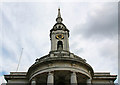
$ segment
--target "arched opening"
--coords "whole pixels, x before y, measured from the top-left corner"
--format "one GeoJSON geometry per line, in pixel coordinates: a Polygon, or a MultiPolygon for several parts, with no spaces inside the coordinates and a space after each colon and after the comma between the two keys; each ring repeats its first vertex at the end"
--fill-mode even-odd
{"type": "Polygon", "coordinates": [[[63,50],[63,45],[62,41],[58,41],[57,46],[57,50],[63,50]]]}

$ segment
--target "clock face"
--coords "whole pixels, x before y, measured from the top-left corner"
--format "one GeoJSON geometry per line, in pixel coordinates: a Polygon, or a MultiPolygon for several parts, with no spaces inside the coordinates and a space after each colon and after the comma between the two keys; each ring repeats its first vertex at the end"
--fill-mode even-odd
{"type": "Polygon", "coordinates": [[[63,34],[59,34],[55,36],[57,37],[55,38],[59,39],[63,39],[64,38],[63,34]]]}

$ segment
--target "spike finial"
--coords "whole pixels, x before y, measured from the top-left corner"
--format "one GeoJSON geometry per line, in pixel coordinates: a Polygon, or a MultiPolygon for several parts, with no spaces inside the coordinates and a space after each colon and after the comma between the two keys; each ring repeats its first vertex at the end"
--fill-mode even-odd
{"type": "Polygon", "coordinates": [[[63,20],[61,17],[60,8],[58,8],[58,15],[56,19],[57,23],[61,23],[63,20]]]}
{"type": "Polygon", "coordinates": [[[58,17],[61,17],[60,10],[60,8],[58,8],[58,17]]]}

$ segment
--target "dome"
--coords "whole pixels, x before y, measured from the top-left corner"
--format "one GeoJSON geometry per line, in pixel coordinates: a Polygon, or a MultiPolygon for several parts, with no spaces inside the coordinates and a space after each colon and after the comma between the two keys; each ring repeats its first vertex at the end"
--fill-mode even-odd
{"type": "MultiPolygon", "coordinates": [[[[68,54],[63,52],[62,53],[56,52],[56,55],[55,52],[53,56],[51,52],[49,54],[38,59],[36,59],[36,61],[29,69],[27,73],[29,81],[30,80],[32,80],[34,78],[39,79],[39,77],[44,75],[45,79],[42,79],[38,80],[37,84],[38,82],[39,84],[39,80],[41,82],[42,80],[42,84],[43,83],[47,81],[45,80],[47,76],[48,73],[50,72],[54,72],[55,76],[55,79],[62,77],[65,77],[66,81],[69,81],[69,77],[71,72],[76,72],[78,76],[80,80],[78,80],[79,84],[80,82],[85,83],[86,81],[86,79],[91,78],[92,78],[92,77],[94,73],[92,68],[87,62],[86,64],[86,60],[81,58],[82,57],[77,56],[72,53],[69,52],[68,54]],[[85,79],[82,79],[79,77],[83,76],[81,77],[85,79]],[[61,74],[63,73],[65,72],[65,74],[61,74]]],[[[57,83],[57,80],[56,81],[57,83]]]]}

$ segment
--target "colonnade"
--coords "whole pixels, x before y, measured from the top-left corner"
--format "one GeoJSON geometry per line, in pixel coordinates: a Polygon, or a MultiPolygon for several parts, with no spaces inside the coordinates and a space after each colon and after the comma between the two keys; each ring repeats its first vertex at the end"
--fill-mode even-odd
{"type": "MultiPolygon", "coordinates": [[[[53,72],[49,72],[48,74],[47,81],[47,85],[54,85],[54,73],[53,72]]],[[[72,72],[71,75],[70,81],[71,85],[77,85],[78,81],[77,83],[77,79],[76,72],[72,72]]],[[[35,79],[32,79],[31,84],[32,85],[36,85],[36,83],[35,79]]],[[[91,79],[87,79],[87,82],[85,83],[89,83],[87,84],[91,83],[91,79]]]]}

